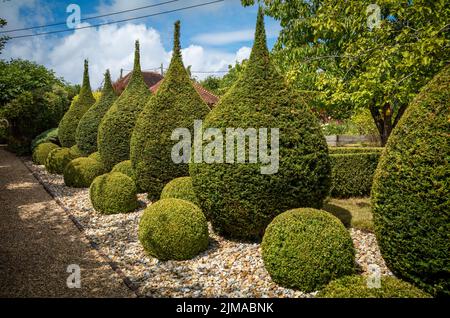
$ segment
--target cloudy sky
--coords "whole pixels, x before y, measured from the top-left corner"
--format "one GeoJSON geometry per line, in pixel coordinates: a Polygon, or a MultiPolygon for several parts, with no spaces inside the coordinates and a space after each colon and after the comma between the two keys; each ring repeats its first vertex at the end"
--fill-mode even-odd
{"type": "MultiPolygon", "coordinates": [[[[195,76],[201,79],[211,74],[222,76],[229,65],[248,57],[252,43],[257,7],[242,7],[239,0],[226,0],[218,3],[115,24],[77,30],[69,29],[66,24],[45,28],[11,32],[8,36],[16,36],[61,30],[68,30],[68,32],[13,39],[9,40],[0,58],[7,60],[11,58],[20,58],[32,60],[54,70],[57,75],[72,83],[81,83],[83,59],[88,58],[90,66],[91,85],[96,89],[100,86],[105,69],[110,68],[114,80],[118,77],[121,68],[127,71],[132,69],[134,42],[138,38],[141,46],[141,65],[144,70],[156,69],[162,63],[166,68],[170,60],[172,47],[173,23],[177,20],[181,21],[181,41],[185,66],[190,65],[195,76]]],[[[114,0],[78,1],[0,0],[0,17],[5,18],[9,24],[0,31],[65,22],[72,12],[66,12],[70,3],[77,4],[81,10],[81,19],[166,2],[170,0],[114,0]]],[[[176,0],[162,5],[82,22],[79,27],[143,16],[210,2],[214,0],[176,0]]],[[[266,27],[269,47],[273,46],[280,28],[276,21],[266,18],[266,27]]]]}

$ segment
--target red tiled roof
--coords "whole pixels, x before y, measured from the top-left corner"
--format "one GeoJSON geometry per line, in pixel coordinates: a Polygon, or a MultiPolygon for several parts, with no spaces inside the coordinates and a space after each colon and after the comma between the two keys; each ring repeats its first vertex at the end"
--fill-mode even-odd
{"type": "MultiPolygon", "coordinates": [[[[152,72],[142,72],[143,78],[144,76],[144,81],[148,87],[150,87],[154,85],[164,78],[163,77],[163,76],[158,73],[152,72]]],[[[129,80],[131,76],[131,72],[122,78],[117,80],[113,85],[114,88],[119,95],[121,94],[128,84],[129,80]]]]}

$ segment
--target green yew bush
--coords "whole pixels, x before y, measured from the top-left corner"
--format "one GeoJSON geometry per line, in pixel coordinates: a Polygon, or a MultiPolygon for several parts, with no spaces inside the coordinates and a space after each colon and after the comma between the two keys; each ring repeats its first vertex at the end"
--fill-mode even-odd
{"type": "Polygon", "coordinates": [[[101,162],[101,158],[99,152],[95,152],[91,154],[87,157],[93,159],[99,162],[101,162]]]}
{"type": "Polygon", "coordinates": [[[158,201],[150,205],[144,212],[139,225],[139,239],[145,250],[148,254],[161,260],[183,260],[190,259],[206,249],[208,245],[208,227],[206,219],[202,212],[196,205],[184,200],[171,198],[158,201]]]}
{"type": "Polygon", "coordinates": [[[66,185],[70,187],[80,188],[84,188],[89,187],[94,179],[101,174],[105,173],[104,166],[99,162],[93,159],[85,157],[81,157],[73,160],[68,163],[64,169],[63,173],[65,186],[66,185]]]}
{"type": "Polygon", "coordinates": [[[130,140],[137,116],[147,102],[151,95],[150,91],[144,81],[140,66],[139,43],[140,42],[136,41],[135,48],[134,68],[129,82],[126,88],[106,113],[101,122],[98,131],[97,147],[103,163],[108,170],[112,169],[114,165],[122,161],[129,159],[130,149],[130,140]]]}
{"type": "Polygon", "coordinates": [[[211,221],[215,230],[225,236],[238,239],[258,240],[262,237],[265,228],[275,216],[282,212],[295,207],[309,207],[320,208],[330,189],[330,165],[327,145],[317,120],[300,98],[286,86],[282,77],[271,64],[266,42],[262,10],[261,8],[258,17],[254,45],[247,65],[237,82],[222,98],[206,118],[203,124],[204,128],[219,128],[224,136],[226,128],[256,128],[279,129],[279,171],[273,174],[261,174],[262,162],[254,163],[229,164],[219,163],[190,163],[190,173],[195,191],[203,211],[211,221]]]}
{"type": "Polygon", "coordinates": [[[103,117],[117,98],[111,83],[111,80],[109,70],[107,70],[104,76],[104,84],[100,98],[83,116],[80,120],[76,132],[76,141],[80,150],[84,155],[88,155],[97,151],[97,137],[99,125],[103,117]]]}
{"type": "Polygon", "coordinates": [[[51,151],[50,151],[47,157],[45,164],[46,169],[50,173],[58,174],[62,174],[67,164],[74,159],[76,159],[78,156],[72,152],[70,148],[57,148],[51,151]]]}
{"type": "Polygon", "coordinates": [[[128,176],[132,179],[135,180],[135,175],[130,160],[126,160],[117,164],[113,167],[112,172],[120,172],[128,176]]]}
{"type": "Polygon", "coordinates": [[[195,204],[199,207],[199,203],[195,194],[192,183],[192,179],[189,177],[180,177],[171,181],[165,185],[161,193],[161,199],[170,198],[176,198],[185,200],[195,204]]]}
{"type": "Polygon", "coordinates": [[[32,159],[34,163],[40,165],[44,165],[45,163],[49,153],[53,150],[59,148],[59,146],[54,144],[50,142],[46,142],[44,143],[40,143],[34,150],[32,155],[32,159]]]}
{"type": "Polygon", "coordinates": [[[64,115],[59,124],[58,131],[58,135],[60,142],[63,147],[71,147],[76,144],[76,139],[75,139],[77,127],[81,118],[95,102],[95,99],[92,93],[90,85],[88,69],[88,63],[86,59],[84,62],[84,68],[83,81],[81,89],[78,98],[73,100],[68,111],[64,115]]]}
{"type": "Polygon", "coordinates": [[[382,255],[388,266],[396,276],[412,283],[432,295],[450,295],[450,171],[449,167],[450,151],[450,106],[450,65],[446,67],[424,86],[408,107],[389,139],[376,171],[372,191],[372,202],[375,231],[382,255]]]}
{"type": "Polygon", "coordinates": [[[209,111],[208,107],[194,88],[183,64],[179,39],[180,35],[180,26],[179,21],[175,25],[174,46],[172,59],[164,80],[155,96],[148,101],[138,118],[132,135],[130,156],[133,168],[135,170],[138,187],[147,192],[150,199],[158,199],[164,185],[174,178],[188,175],[188,163],[178,164],[174,163],[171,157],[172,146],[176,143],[170,138],[173,130],[180,127],[187,128],[193,133],[194,120],[203,119],[209,111]]]}

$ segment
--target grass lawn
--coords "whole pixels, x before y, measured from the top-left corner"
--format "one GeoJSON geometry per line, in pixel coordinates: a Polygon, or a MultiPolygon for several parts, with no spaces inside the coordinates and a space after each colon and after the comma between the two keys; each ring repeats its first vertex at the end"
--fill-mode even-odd
{"type": "Polygon", "coordinates": [[[337,217],[343,222],[346,227],[351,227],[369,231],[373,231],[372,212],[371,213],[370,197],[364,197],[362,198],[353,198],[343,199],[329,198],[324,204],[323,209],[331,213],[337,217]]]}

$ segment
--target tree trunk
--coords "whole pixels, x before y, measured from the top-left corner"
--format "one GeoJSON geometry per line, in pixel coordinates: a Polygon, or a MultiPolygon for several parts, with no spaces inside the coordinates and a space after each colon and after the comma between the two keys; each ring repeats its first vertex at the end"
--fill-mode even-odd
{"type": "MultiPolygon", "coordinates": [[[[370,109],[372,116],[374,120],[380,136],[381,146],[383,147],[385,146],[394,126],[392,120],[392,108],[390,104],[386,102],[380,113],[380,109],[374,105],[371,106],[370,109]]],[[[396,117],[396,121],[398,121],[397,119],[396,117]]]]}

